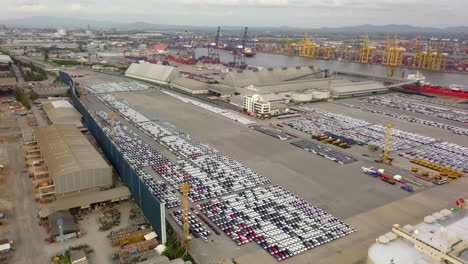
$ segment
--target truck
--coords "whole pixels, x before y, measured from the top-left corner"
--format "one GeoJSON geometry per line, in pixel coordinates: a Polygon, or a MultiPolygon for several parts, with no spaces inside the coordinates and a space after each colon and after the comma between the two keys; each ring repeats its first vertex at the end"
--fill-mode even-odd
{"type": "Polygon", "coordinates": [[[391,178],[387,176],[382,174],[381,177],[380,175],[381,180],[393,185],[396,184],[396,180],[391,178]]]}

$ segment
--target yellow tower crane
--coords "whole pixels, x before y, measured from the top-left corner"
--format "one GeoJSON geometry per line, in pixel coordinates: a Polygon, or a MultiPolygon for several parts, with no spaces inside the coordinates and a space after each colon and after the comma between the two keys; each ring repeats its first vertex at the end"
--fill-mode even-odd
{"type": "Polygon", "coordinates": [[[367,63],[372,62],[375,50],[375,47],[369,45],[368,33],[365,33],[364,38],[364,46],[360,48],[359,49],[359,56],[356,57],[356,61],[362,63],[367,63]]]}
{"type": "Polygon", "coordinates": [[[189,215],[188,217],[189,210],[189,206],[188,195],[190,191],[190,184],[186,183],[183,183],[181,187],[182,192],[183,196],[182,202],[183,214],[183,223],[184,239],[183,243],[186,250],[189,248],[191,239],[189,228],[190,228],[189,223],[189,215]]]}
{"type": "Polygon", "coordinates": [[[390,143],[392,128],[393,127],[392,124],[387,124],[387,128],[386,133],[384,150],[383,157],[383,162],[390,165],[391,161],[389,158],[389,153],[390,143]]]}
{"type": "Polygon", "coordinates": [[[421,68],[419,62],[420,62],[420,58],[423,56],[422,53],[420,38],[418,35],[418,38],[416,40],[416,44],[417,50],[413,58],[412,66],[417,68],[421,68]]]}

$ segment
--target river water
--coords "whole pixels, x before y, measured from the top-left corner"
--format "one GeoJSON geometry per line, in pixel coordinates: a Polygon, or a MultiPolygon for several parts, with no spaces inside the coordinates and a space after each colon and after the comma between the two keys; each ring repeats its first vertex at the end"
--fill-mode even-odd
{"type": "MultiPolygon", "coordinates": [[[[376,75],[384,77],[387,76],[388,67],[386,66],[375,64],[363,64],[351,62],[318,60],[310,58],[295,56],[288,56],[277,54],[258,53],[256,56],[250,58],[246,58],[246,63],[250,66],[275,67],[281,67],[286,66],[290,67],[295,66],[307,66],[311,65],[319,67],[321,69],[329,69],[335,71],[363,73],[376,75]]],[[[447,73],[427,71],[421,71],[426,78],[426,81],[436,85],[447,86],[451,84],[458,84],[468,87],[468,74],[447,73]]],[[[220,57],[222,62],[228,62],[233,60],[233,55],[228,52],[230,51],[220,50],[220,57]]],[[[401,76],[402,71],[405,71],[405,76],[410,73],[415,73],[415,69],[403,68],[396,68],[394,75],[396,77],[401,76]]],[[[196,52],[197,57],[207,55],[207,49],[198,48],[196,52]]]]}

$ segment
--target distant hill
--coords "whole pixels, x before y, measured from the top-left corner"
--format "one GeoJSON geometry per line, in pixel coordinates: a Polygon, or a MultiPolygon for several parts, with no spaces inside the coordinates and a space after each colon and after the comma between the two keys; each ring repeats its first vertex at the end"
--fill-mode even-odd
{"type": "MultiPolygon", "coordinates": [[[[214,31],[215,26],[170,25],[158,24],[143,22],[121,23],[105,20],[96,20],[73,18],[67,18],[43,16],[34,16],[29,18],[0,20],[0,24],[4,24],[8,26],[27,27],[56,28],[62,27],[73,28],[84,28],[88,25],[94,28],[114,28],[122,30],[139,30],[143,31],[152,30],[207,30],[214,31]]],[[[374,25],[366,24],[364,25],[338,27],[304,28],[287,26],[269,27],[248,27],[253,31],[291,32],[303,32],[307,30],[314,32],[329,33],[360,33],[364,32],[375,33],[393,32],[417,34],[418,33],[433,33],[456,34],[468,34],[468,26],[462,26],[441,28],[429,27],[420,27],[416,26],[391,24],[387,25],[374,25]]],[[[220,25],[224,31],[237,31],[242,29],[242,26],[226,26],[220,25]]]]}

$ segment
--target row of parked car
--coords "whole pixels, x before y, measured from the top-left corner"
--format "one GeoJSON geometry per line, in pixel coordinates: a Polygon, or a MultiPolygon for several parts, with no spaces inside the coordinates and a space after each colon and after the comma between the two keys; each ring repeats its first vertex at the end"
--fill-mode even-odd
{"type": "Polygon", "coordinates": [[[347,103],[342,103],[342,105],[345,105],[352,108],[373,113],[377,113],[403,120],[413,123],[417,123],[440,128],[448,130],[455,134],[464,135],[468,135],[468,129],[456,126],[449,125],[444,123],[437,122],[409,116],[390,113],[361,106],[354,105],[347,103]]]}
{"type": "MultiPolygon", "coordinates": [[[[208,238],[211,234],[211,233],[206,227],[203,223],[201,223],[199,219],[191,212],[188,213],[189,229],[190,233],[196,238],[201,238],[205,241],[207,242],[208,238]]],[[[183,227],[183,210],[179,210],[171,213],[172,218],[174,219],[179,226],[183,227]]]]}
{"type": "Polygon", "coordinates": [[[337,239],[356,231],[354,228],[315,206],[277,185],[260,187],[199,204],[198,209],[202,212],[226,234],[239,245],[247,244],[253,241],[264,249],[279,261],[286,259],[337,239]]]}
{"type": "Polygon", "coordinates": [[[85,86],[86,90],[92,93],[110,93],[114,92],[133,91],[140,91],[145,90],[149,88],[149,86],[138,82],[131,81],[131,82],[110,83],[106,83],[90,85],[85,86]]]}
{"type": "Polygon", "coordinates": [[[402,156],[411,159],[418,158],[460,171],[468,173],[468,147],[458,145],[453,143],[444,142],[440,142],[435,144],[430,145],[422,146],[411,151],[403,153],[402,156]]]}
{"type": "Polygon", "coordinates": [[[303,141],[292,142],[291,144],[295,146],[323,157],[336,162],[340,164],[347,164],[355,161],[357,160],[353,158],[338,151],[333,150],[325,146],[311,142],[306,140],[301,140],[303,141]]]}
{"type": "Polygon", "coordinates": [[[389,95],[385,96],[376,96],[366,97],[359,99],[367,103],[408,111],[422,114],[435,117],[446,119],[463,123],[468,123],[468,112],[460,110],[454,110],[444,107],[427,104],[418,103],[404,99],[400,97],[393,95],[389,95]]]}

